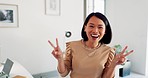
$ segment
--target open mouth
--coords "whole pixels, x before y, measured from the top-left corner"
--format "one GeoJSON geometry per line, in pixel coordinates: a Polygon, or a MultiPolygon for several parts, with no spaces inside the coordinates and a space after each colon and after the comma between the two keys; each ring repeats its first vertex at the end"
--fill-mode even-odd
{"type": "Polygon", "coordinates": [[[92,34],[91,37],[96,38],[100,37],[99,36],[98,34],[92,34]]]}

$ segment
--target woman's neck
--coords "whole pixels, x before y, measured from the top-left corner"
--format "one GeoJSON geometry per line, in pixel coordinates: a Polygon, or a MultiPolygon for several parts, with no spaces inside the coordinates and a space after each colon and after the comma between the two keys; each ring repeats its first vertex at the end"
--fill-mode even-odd
{"type": "Polygon", "coordinates": [[[92,42],[86,41],[84,43],[87,47],[91,48],[95,48],[101,45],[99,44],[101,43],[96,42],[92,42]]]}

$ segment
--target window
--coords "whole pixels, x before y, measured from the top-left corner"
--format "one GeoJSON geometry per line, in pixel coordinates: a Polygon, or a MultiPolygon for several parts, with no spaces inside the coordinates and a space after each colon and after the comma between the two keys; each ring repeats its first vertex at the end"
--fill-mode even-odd
{"type": "Polygon", "coordinates": [[[104,14],[105,14],[105,9],[104,11],[105,7],[104,4],[105,6],[105,1],[103,0],[84,0],[84,18],[89,14],[92,12],[100,12],[104,14]]]}

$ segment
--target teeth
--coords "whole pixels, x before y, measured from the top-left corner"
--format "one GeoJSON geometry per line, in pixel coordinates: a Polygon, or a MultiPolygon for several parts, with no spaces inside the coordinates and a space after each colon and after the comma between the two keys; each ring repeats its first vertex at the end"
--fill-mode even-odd
{"type": "Polygon", "coordinates": [[[94,37],[98,37],[98,35],[94,34],[91,35],[94,37]]]}

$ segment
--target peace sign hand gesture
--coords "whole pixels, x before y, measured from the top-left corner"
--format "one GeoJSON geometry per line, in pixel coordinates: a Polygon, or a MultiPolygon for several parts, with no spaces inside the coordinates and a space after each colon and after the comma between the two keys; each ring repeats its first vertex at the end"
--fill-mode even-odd
{"type": "Polygon", "coordinates": [[[132,50],[125,54],[125,52],[127,48],[127,46],[123,49],[124,50],[119,53],[120,54],[115,55],[114,60],[113,58],[113,62],[117,65],[124,63],[125,59],[125,57],[132,53],[134,51],[132,50]]]}
{"type": "Polygon", "coordinates": [[[55,49],[52,51],[53,56],[58,60],[59,60],[63,58],[63,55],[58,43],[58,39],[56,37],[56,47],[52,44],[50,40],[48,40],[49,44],[55,49]]]}

